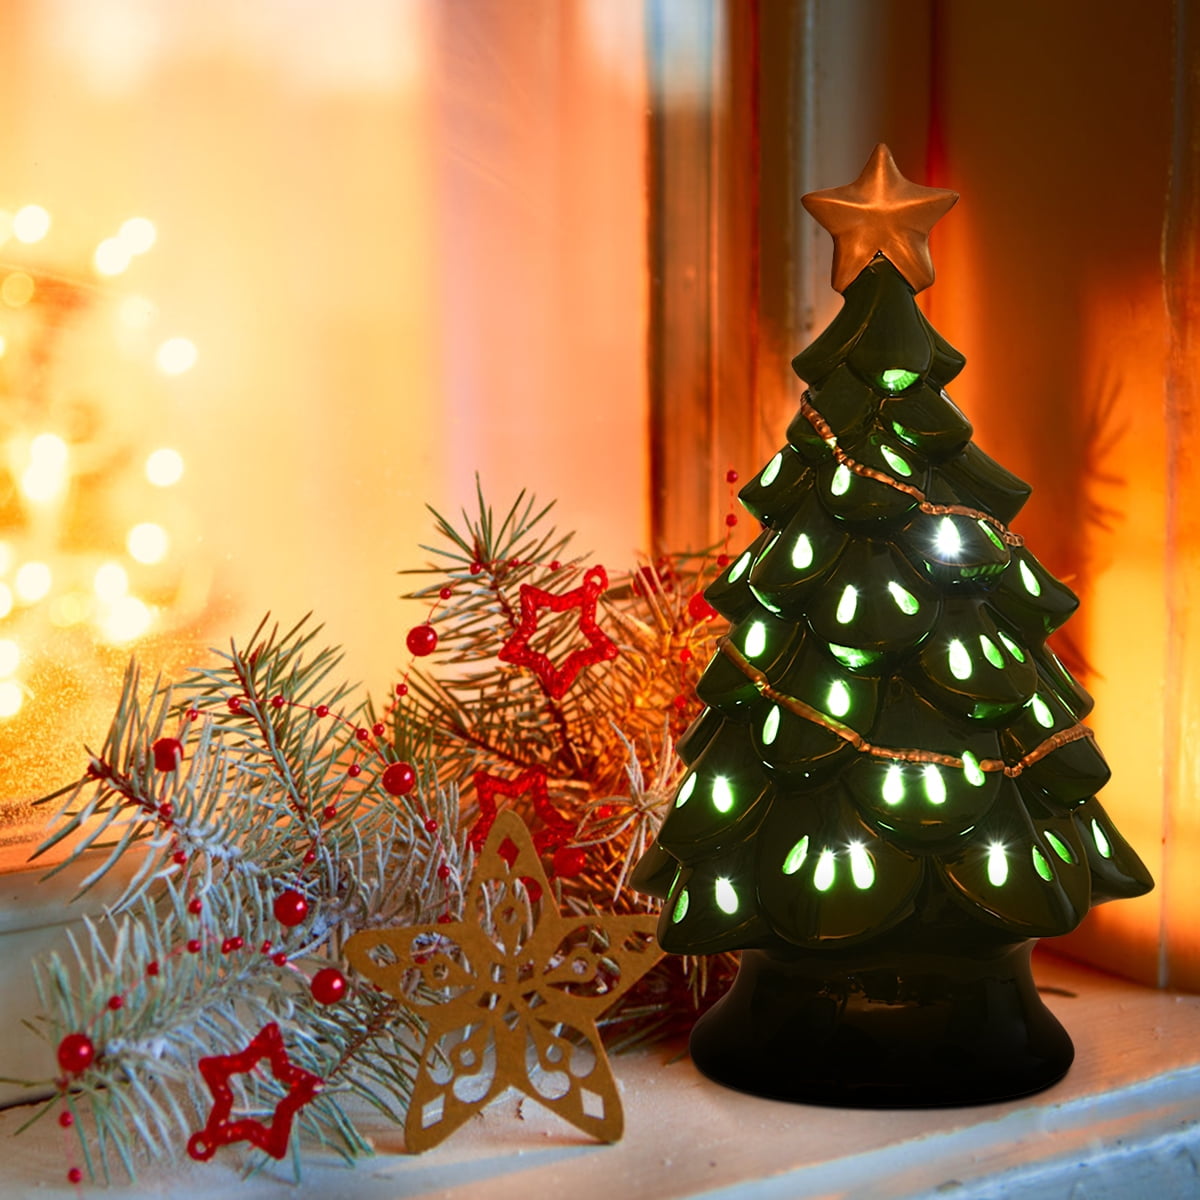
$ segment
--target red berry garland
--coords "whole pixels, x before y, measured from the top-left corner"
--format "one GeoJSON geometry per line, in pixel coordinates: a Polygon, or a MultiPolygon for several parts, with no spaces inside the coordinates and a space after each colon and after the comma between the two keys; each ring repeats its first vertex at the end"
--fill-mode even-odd
{"type": "Polygon", "coordinates": [[[415,627],[408,632],[406,639],[407,648],[415,657],[425,657],[432,653],[436,648],[438,640],[436,630],[430,624],[423,624],[415,627]]]}
{"type": "Polygon", "coordinates": [[[69,1074],[79,1074],[94,1062],[96,1052],[94,1044],[88,1036],[80,1031],[68,1035],[60,1042],[57,1051],[58,1062],[63,1071],[69,1074]]]}
{"type": "Polygon", "coordinates": [[[279,923],[287,927],[293,927],[302,923],[307,916],[309,907],[306,898],[299,892],[293,889],[288,889],[276,897],[273,906],[274,914],[279,923]]]}
{"type": "Polygon", "coordinates": [[[155,741],[152,746],[152,750],[155,768],[161,772],[170,772],[176,770],[182,762],[183,754],[182,742],[173,737],[163,737],[155,741]]]}
{"type": "Polygon", "coordinates": [[[390,795],[398,797],[409,794],[415,785],[416,774],[412,765],[407,762],[396,762],[389,765],[382,774],[382,786],[390,795]]]}
{"type": "Polygon", "coordinates": [[[340,971],[332,967],[319,970],[311,981],[311,992],[315,1000],[322,1005],[331,1005],[341,1000],[345,993],[347,985],[347,981],[340,971]]]}

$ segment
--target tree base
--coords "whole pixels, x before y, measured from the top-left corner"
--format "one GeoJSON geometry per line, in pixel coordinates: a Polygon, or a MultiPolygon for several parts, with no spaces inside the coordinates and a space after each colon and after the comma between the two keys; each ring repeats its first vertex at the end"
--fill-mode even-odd
{"type": "Polygon", "coordinates": [[[1075,1054],[1068,1034],[1039,998],[1030,972],[1031,941],[972,948],[971,954],[901,953],[892,948],[813,952],[786,959],[758,951],[744,951],[736,980],[728,993],[695,1024],[690,1041],[692,1059],[707,1077],[726,1086],[763,1097],[805,1103],[866,1108],[958,1106],[1003,1101],[1046,1089],[1066,1075],[1075,1054]]]}

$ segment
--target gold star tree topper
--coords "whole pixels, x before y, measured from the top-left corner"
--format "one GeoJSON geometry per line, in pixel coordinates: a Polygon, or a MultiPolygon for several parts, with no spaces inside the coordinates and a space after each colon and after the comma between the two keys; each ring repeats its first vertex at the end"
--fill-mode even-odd
{"type": "Polygon", "coordinates": [[[555,905],[548,881],[526,824],[508,809],[497,815],[475,866],[463,921],[355,933],[344,946],[345,957],[360,974],[419,1013],[428,1031],[406,1118],[404,1143],[411,1154],[433,1147],[512,1086],[600,1141],[617,1141],[623,1132],[623,1115],[616,1085],[595,1020],[662,957],[654,938],[655,914],[563,916],[555,905]]]}
{"type": "Polygon", "coordinates": [[[878,252],[887,257],[916,292],[931,285],[935,277],[927,239],[933,226],[956,202],[959,194],[949,190],[925,187],[911,182],[900,173],[886,144],[877,145],[857,180],[841,187],[808,193],[801,198],[806,209],[834,238],[832,287],[842,293],[878,252]]]}

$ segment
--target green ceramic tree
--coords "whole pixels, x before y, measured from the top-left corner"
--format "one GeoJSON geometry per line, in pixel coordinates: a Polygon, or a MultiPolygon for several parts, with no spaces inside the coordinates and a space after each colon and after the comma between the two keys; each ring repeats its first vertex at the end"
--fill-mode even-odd
{"type": "Polygon", "coordinates": [[[665,901],[658,934],[664,950],[682,955],[744,949],[738,981],[692,1032],[692,1055],[706,1074],[743,1090],[789,1099],[866,1105],[969,1103],[1028,1093],[1058,1080],[1073,1061],[1071,1041],[1037,996],[1028,968],[1032,939],[1071,931],[1094,903],[1147,892],[1153,881],[1094,798],[1110,773],[1084,720],[1092,701],[1045,642],[1079,603],[1009,528],[1031,489],[973,445],[971,424],[942,390],[965,364],[918,310],[914,294],[932,281],[927,232],[957,197],[905,181],[881,145],[856,183],[805,197],[805,205],[835,237],[834,283],[845,303],[826,331],[792,363],[808,387],[783,447],[740,495],[763,530],[705,594],[732,626],[696,689],[706,707],[678,747],[687,769],[653,848],[639,864],[634,883],[665,901]]]}

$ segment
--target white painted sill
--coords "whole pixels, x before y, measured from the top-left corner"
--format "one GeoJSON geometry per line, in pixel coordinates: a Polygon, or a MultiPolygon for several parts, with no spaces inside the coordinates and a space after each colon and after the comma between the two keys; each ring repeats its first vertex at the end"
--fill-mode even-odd
{"type": "MultiPolygon", "coordinates": [[[[417,1158],[401,1155],[399,1131],[368,1111],[360,1115],[379,1155],[348,1169],[332,1156],[306,1155],[303,1183],[295,1187],[287,1163],[250,1179],[241,1179],[236,1151],[224,1151],[209,1164],[148,1165],[136,1184],[113,1187],[107,1196],[229,1200],[394,1200],[398,1197],[438,1197],[447,1200],[626,1200],[704,1197],[714,1200],[1117,1200],[1200,1200],[1200,996],[1159,992],[1038,952],[1034,973],[1076,1044],[1076,1063],[1062,1084],[1028,1100],[976,1108],[879,1112],[795,1106],[747,1097],[708,1083],[686,1059],[666,1050],[620,1056],[614,1062],[623,1097],[627,1133],[611,1148],[591,1143],[537,1105],[509,1094],[441,1146],[417,1158]]],[[[28,988],[28,959],[63,935],[57,889],[35,885],[32,873],[0,877],[0,906],[0,1014],[5,1029],[0,1074],[46,1073],[46,1048],[17,1024],[35,1009],[28,988]]],[[[78,1196],[65,1180],[67,1140],[52,1119],[13,1139],[30,1110],[16,1107],[0,1113],[0,1195],[6,1200],[78,1196]]]]}

